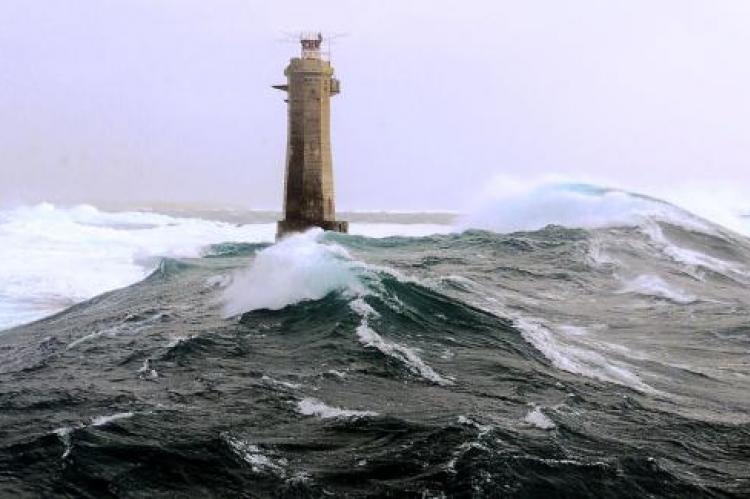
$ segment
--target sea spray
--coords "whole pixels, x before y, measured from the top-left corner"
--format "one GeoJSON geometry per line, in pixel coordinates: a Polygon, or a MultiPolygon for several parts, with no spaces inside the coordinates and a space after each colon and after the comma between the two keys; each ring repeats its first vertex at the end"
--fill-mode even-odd
{"type": "Polygon", "coordinates": [[[203,248],[211,244],[229,241],[258,242],[271,240],[272,224],[238,225],[192,218],[179,218],[148,212],[105,212],[87,205],[66,208],[44,203],[0,212],[0,326],[0,330],[47,315],[107,291],[132,284],[142,279],[152,271],[163,257],[200,257],[203,248]]]}
{"type": "Polygon", "coordinates": [[[670,286],[665,280],[656,275],[644,274],[638,276],[632,280],[627,282],[625,286],[620,292],[625,293],[631,293],[643,296],[665,299],[680,304],[687,304],[695,302],[697,298],[684,292],[683,290],[670,286]]]}
{"type": "Polygon", "coordinates": [[[307,232],[290,236],[275,244],[258,252],[248,268],[234,275],[230,284],[223,290],[221,299],[224,303],[224,316],[229,317],[259,309],[277,310],[289,305],[307,300],[318,300],[335,291],[349,291],[355,294],[364,292],[364,288],[354,271],[356,264],[344,248],[336,244],[323,242],[323,231],[319,229],[312,229],[307,232]]]}
{"type": "Polygon", "coordinates": [[[325,241],[323,230],[312,229],[304,233],[289,236],[257,253],[248,268],[234,275],[230,284],[222,290],[221,297],[225,317],[232,317],[244,313],[262,309],[277,310],[304,301],[321,299],[333,292],[341,292],[348,296],[351,310],[358,314],[361,320],[355,332],[360,343],[367,348],[373,348],[401,362],[412,372],[431,382],[442,385],[451,385],[452,381],[441,376],[422,360],[415,349],[385,339],[370,326],[369,320],[379,315],[363,298],[368,295],[377,294],[387,304],[395,298],[388,296],[377,275],[384,273],[397,279],[407,279],[395,272],[382,267],[372,267],[357,261],[341,246],[325,241]]]}
{"type": "MultiPolygon", "coordinates": [[[[569,497],[747,497],[748,400],[747,327],[750,299],[742,282],[701,268],[701,282],[638,228],[557,229],[517,235],[483,232],[381,241],[349,236],[322,236],[310,244],[345,246],[353,258],[339,254],[338,262],[356,278],[355,288],[342,287],[314,303],[246,314],[241,321],[219,319],[213,299],[229,283],[211,276],[231,275],[252,264],[262,245],[192,261],[185,269],[110,293],[55,317],[0,335],[0,374],[8,382],[3,397],[6,440],[0,449],[5,495],[50,497],[68,489],[95,497],[106,489],[132,496],[205,493],[234,498],[249,490],[261,496],[373,495],[422,496],[498,495],[535,497],[551,491],[569,497]],[[700,298],[685,304],[621,291],[625,284],[640,275],[659,276],[670,288],[700,298]],[[136,334],[104,334],[66,350],[68,344],[92,332],[112,330],[151,313],[166,314],[136,334]],[[453,384],[440,385],[425,379],[413,352],[453,384]],[[523,317],[540,319],[521,329],[523,317]],[[157,367],[158,379],[143,375],[157,367]],[[19,459],[19,449],[36,460],[19,459]],[[192,338],[170,347],[178,337],[192,338]],[[133,418],[110,419],[133,412],[133,418]],[[590,251],[595,237],[601,247],[590,251]]],[[[698,234],[675,224],[662,224],[666,238],[679,246],[734,262],[750,262],[750,245],[733,237],[698,234]]]]}
{"type": "Polygon", "coordinates": [[[585,184],[563,183],[553,183],[530,187],[490,198],[478,209],[458,221],[458,229],[483,229],[502,233],[537,230],[549,225],[557,225],[579,228],[602,228],[620,226],[638,226],[647,220],[665,220],[694,230],[711,231],[709,223],[682,209],[657,199],[624,191],[585,184]]]}

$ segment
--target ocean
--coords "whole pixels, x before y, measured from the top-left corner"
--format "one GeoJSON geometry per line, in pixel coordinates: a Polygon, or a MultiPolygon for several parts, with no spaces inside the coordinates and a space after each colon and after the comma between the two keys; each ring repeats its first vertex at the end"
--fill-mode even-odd
{"type": "Polygon", "coordinates": [[[750,497],[750,243],[741,216],[732,230],[656,198],[580,184],[563,184],[484,207],[468,215],[398,214],[352,215],[351,235],[310,231],[273,244],[275,226],[270,216],[199,212],[103,211],[93,207],[30,206],[0,211],[0,496],[15,497],[665,497],[750,497]]]}

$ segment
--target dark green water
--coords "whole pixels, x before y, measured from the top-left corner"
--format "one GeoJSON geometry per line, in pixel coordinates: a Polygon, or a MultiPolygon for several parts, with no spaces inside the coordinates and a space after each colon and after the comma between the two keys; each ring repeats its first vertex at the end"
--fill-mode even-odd
{"type": "Polygon", "coordinates": [[[424,238],[385,238],[309,234],[279,245],[218,244],[201,259],[166,260],[147,280],[72,307],[56,316],[0,334],[0,495],[6,497],[665,497],[747,497],[750,493],[750,272],[750,243],[723,230],[699,231],[655,221],[644,226],[588,230],[551,227],[538,231],[503,235],[478,231],[424,238]]]}

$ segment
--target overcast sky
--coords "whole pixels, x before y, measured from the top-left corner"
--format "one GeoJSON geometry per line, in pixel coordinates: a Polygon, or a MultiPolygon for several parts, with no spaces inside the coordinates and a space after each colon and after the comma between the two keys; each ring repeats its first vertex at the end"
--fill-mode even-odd
{"type": "Polygon", "coordinates": [[[332,60],[343,91],[333,99],[333,147],[338,206],[344,209],[464,209],[498,178],[534,179],[549,175],[593,181],[654,194],[706,184],[737,193],[750,184],[750,0],[393,1],[117,0],[1,0],[0,5],[0,204],[63,202],[186,202],[264,208],[281,207],[286,125],[285,95],[269,86],[284,82],[283,69],[299,46],[284,40],[286,33],[309,29],[348,34],[334,40],[332,60]]]}

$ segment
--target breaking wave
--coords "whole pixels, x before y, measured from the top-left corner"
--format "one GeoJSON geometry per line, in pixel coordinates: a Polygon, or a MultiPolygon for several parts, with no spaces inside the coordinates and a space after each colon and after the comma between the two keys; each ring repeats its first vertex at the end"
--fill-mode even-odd
{"type": "MultiPolygon", "coordinates": [[[[748,343],[750,243],[746,238],[661,201],[625,193],[576,185],[553,189],[541,208],[522,198],[467,218],[460,230],[415,237],[372,238],[310,231],[273,244],[241,237],[244,227],[222,227],[233,238],[205,249],[186,245],[185,256],[153,264],[150,277],[0,335],[0,393],[7,439],[0,443],[0,496],[106,496],[114,491],[131,496],[216,496],[322,497],[326,496],[489,497],[745,497],[750,490],[746,475],[750,442],[748,343]]],[[[96,231],[120,231],[107,216],[85,213],[96,231]]],[[[151,230],[166,237],[173,219],[153,220],[152,227],[128,228],[125,233],[151,230]]]]}
{"type": "Polygon", "coordinates": [[[47,204],[35,206],[0,212],[0,299],[0,329],[39,318],[107,291],[127,286],[144,278],[155,268],[163,257],[200,257],[205,246],[226,241],[269,241],[275,229],[272,224],[243,226],[191,218],[178,218],[147,212],[104,212],[88,205],[65,208],[47,204]]]}
{"type": "Polygon", "coordinates": [[[221,299],[225,316],[230,317],[262,309],[276,310],[305,301],[319,300],[334,293],[339,293],[348,300],[351,310],[360,316],[360,322],[356,329],[356,335],[362,345],[376,350],[403,363],[410,370],[428,380],[440,384],[453,383],[438,374],[422,360],[415,349],[384,338],[368,323],[380,316],[363,298],[370,296],[376,297],[388,304],[391,297],[383,284],[383,278],[399,279],[397,274],[384,268],[374,268],[353,259],[347,250],[337,244],[323,240],[324,232],[319,229],[312,229],[304,233],[288,237],[273,245],[258,251],[248,268],[234,274],[229,285],[222,290],[221,299]]]}
{"type": "Polygon", "coordinates": [[[277,310],[289,305],[305,300],[317,300],[336,290],[347,290],[353,293],[361,293],[364,289],[357,278],[352,260],[348,252],[342,247],[333,243],[325,244],[320,241],[324,232],[318,228],[304,233],[288,237],[276,244],[258,251],[248,268],[234,275],[230,284],[224,289],[222,299],[225,304],[224,310],[227,317],[258,309],[266,309],[277,310]]]}
{"type": "Polygon", "coordinates": [[[459,221],[458,227],[490,230],[502,233],[537,230],[549,225],[589,228],[602,228],[624,226],[637,226],[653,220],[665,221],[692,229],[708,231],[711,224],[685,210],[663,201],[643,195],[586,184],[562,183],[549,183],[511,193],[494,199],[459,221]]]}
{"type": "MultiPolygon", "coordinates": [[[[194,258],[232,246],[267,244],[274,240],[276,223],[235,224],[198,218],[170,216],[156,213],[132,211],[116,212],[102,211],[90,205],[66,207],[43,203],[38,205],[0,211],[0,292],[0,330],[41,318],[105,292],[133,284],[150,274],[163,258],[194,258]]],[[[451,227],[432,224],[354,223],[351,232],[376,238],[394,235],[419,236],[449,231],[451,227]]],[[[276,258],[284,258],[277,251],[276,258]]],[[[315,286],[311,275],[310,286],[315,286]]]]}
{"type": "Polygon", "coordinates": [[[645,274],[637,277],[626,284],[622,291],[624,293],[634,293],[640,295],[660,298],[672,301],[676,303],[687,304],[696,301],[696,297],[688,294],[681,290],[673,288],[658,276],[654,275],[645,274]]]}

